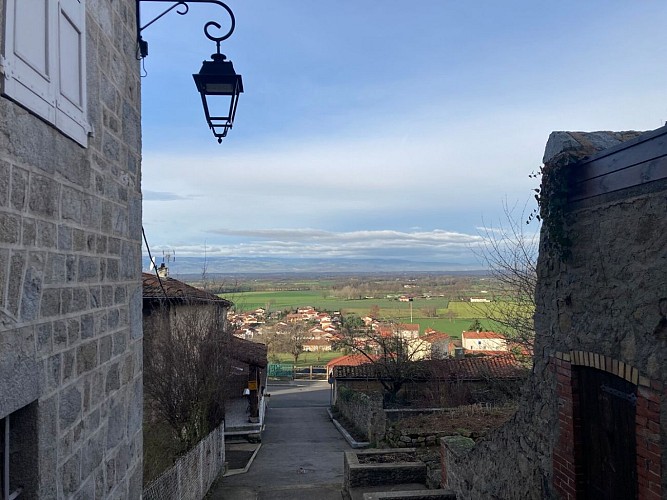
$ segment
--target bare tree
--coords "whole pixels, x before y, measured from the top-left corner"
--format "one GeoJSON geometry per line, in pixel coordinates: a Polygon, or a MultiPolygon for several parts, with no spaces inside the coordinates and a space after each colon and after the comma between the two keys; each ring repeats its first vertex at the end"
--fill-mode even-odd
{"type": "Polygon", "coordinates": [[[144,384],[147,407],[154,415],[169,424],[184,450],[189,449],[221,423],[224,417],[224,402],[229,396],[226,392],[226,384],[230,371],[230,337],[224,330],[224,320],[221,307],[191,304],[175,307],[163,306],[153,310],[145,324],[144,337],[144,384]]]}
{"type": "Polygon", "coordinates": [[[537,262],[539,234],[527,231],[525,209],[519,213],[515,207],[509,207],[505,201],[504,206],[504,220],[496,227],[485,227],[481,235],[484,239],[484,243],[477,255],[490,272],[491,281],[495,286],[493,302],[475,304],[475,308],[483,318],[490,320],[498,332],[504,334],[510,342],[521,348],[532,350],[534,338],[535,289],[537,276],[537,262]]]}
{"type": "Polygon", "coordinates": [[[351,330],[344,330],[343,338],[339,341],[339,345],[365,357],[369,363],[375,367],[375,372],[384,391],[384,397],[385,403],[392,404],[398,400],[398,394],[407,382],[415,379],[420,373],[416,360],[424,357],[425,344],[418,339],[404,339],[397,324],[386,324],[377,330],[363,328],[357,331],[351,330]]]}
{"type": "Polygon", "coordinates": [[[300,354],[304,352],[304,343],[311,338],[308,334],[308,329],[309,325],[305,322],[297,322],[290,324],[290,325],[287,331],[283,336],[283,352],[289,352],[293,357],[295,366],[297,364],[300,354]]]}

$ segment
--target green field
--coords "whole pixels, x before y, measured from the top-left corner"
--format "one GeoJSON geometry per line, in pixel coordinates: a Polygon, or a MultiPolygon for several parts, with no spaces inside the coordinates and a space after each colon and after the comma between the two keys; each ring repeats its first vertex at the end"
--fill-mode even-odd
{"type": "Polygon", "coordinates": [[[380,308],[380,319],[403,322],[411,322],[420,324],[420,331],[430,328],[448,333],[453,337],[460,337],[461,332],[468,329],[475,319],[479,319],[484,328],[492,330],[494,326],[490,321],[484,319],[490,304],[450,301],[442,297],[436,297],[429,299],[416,299],[411,303],[385,298],[374,298],[355,300],[347,300],[331,296],[327,290],[313,291],[246,292],[224,296],[235,303],[237,310],[246,311],[263,308],[273,311],[281,311],[300,307],[311,306],[320,311],[339,311],[345,314],[356,314],[362,317],[368,315],[372,307],[376,306],[380,308]],[[434,308],[438,317],[428,317],[427,310],[431,313],[434,308]]]}

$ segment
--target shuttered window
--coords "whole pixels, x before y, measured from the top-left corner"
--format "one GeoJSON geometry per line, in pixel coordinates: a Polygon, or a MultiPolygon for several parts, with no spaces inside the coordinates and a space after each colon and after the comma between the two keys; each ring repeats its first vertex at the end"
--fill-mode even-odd
{"type": "Polygon", "coordinates": [[[89,130],[86,112],[85,37],[85,0],[6,0],[5,53],[1,62],[4,75],[3,93],[42,118],[85,147],[89,130]]]}

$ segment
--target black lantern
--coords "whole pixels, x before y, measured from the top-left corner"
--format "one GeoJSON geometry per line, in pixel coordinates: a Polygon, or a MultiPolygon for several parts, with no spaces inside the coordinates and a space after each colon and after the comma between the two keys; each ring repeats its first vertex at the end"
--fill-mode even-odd
{"type": "Polygon", "coordinates": [[[220,52],[220,43],[231,36],[235,28],[235,17],[229,6],[220,0],[136,0],[137,33],[138,53],[143,59],[148,53],[148,44],[140,37],[143,30],[168,13],[175,9],[178,14],[185,15],[189,10],[188,3],[209,3],[217,5],[225,9],[231,19],[231,25],[227,33],[221,36],[215,36],[209,32],[209,28],[214,27],[220,31],[221,25],[214,21],[207,22],[204,26],[205,36],[216,43],[217,48],[216,53],[212,55],[210,61],[204,61],[200,73],[192,75],[201,97],[207,122],[219,144],[232,127],[236,111],[239,96],[243,91],[242,76],[235,73],[232,62],[226,60],[226,56],[220,52]],[[142,26],[140,20],[140,2],[174,2],[171,6],[148,23],[142,26]]]}
{"type": "Polygon", "coordinates": [[[235,73],[232,62],[226,60],[226,56],[220,53],[218,43],[218,52],[210,56],[212,60],[203,62],[200,72],[193,75],[194,80],[201,97],[207,123],[220,144],[233,125],[239,96],[243,91],[242,76],[235,73]]]}

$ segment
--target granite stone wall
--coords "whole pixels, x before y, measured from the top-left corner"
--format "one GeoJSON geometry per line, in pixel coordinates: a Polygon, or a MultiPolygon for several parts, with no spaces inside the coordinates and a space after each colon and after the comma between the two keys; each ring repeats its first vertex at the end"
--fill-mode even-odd
{"type": "MultiPolygon", "coordinates": [[[[12,428],[12,486],[24,486],[22,498],[140,498],[142,482],[142,344],[140,267],[141,263],[141,202],[140,181],[141,141],[139,69],[135,51],[135,2],[131,0],[89,0],[86,4],[86,29],[88,121],[93,129],[85,148],[8,98],[0,95],[0,418],[9,417],[12,428]]],[[[0,40],[4,40],[5,0],[0,0],[0,40]]]]}
{"type": "Polygon", "coordinates": [[[386,420],[381,393],[373,392],[368,394],[352,390],[344,386],[337,386],[336,403],[336,407],[347,420],[353,423],[357,430],[364,435],[369,442],[374,443],[384,439],[385,434],[386,420]]]}
{"type": "MultiPolygon", "coordinates": [[[[637,393],[637,463],[640,498],[659,498],[666,485],[661,473],[665,468],[665,397],[662,389],[667,381],[667,259],[667,187],[664,182],[643,182],[640,178],[633,187],[566,205],[563,228],[569,238],[567,259],[555,249],[543,226],[538,267],[535,355],[532,374],[523,392],[520,408],[509,423],[465,452],[443,443],[444,485],[455,490],[460,499],[492,498],[525,499],[573,498],[579,493],[576,429],[577,384],[573,375],[575,365],[606,371],[635,384],[637,393]]],[[[569,165],[562,172],[578,168],[580,158],[638,135],[605,133],[589,134],[556,133],[550,138],[545,159],[547,169],[553,164],[569,165]]],[[[652,159],[654,172],[663,165],[652,159]]]]}

